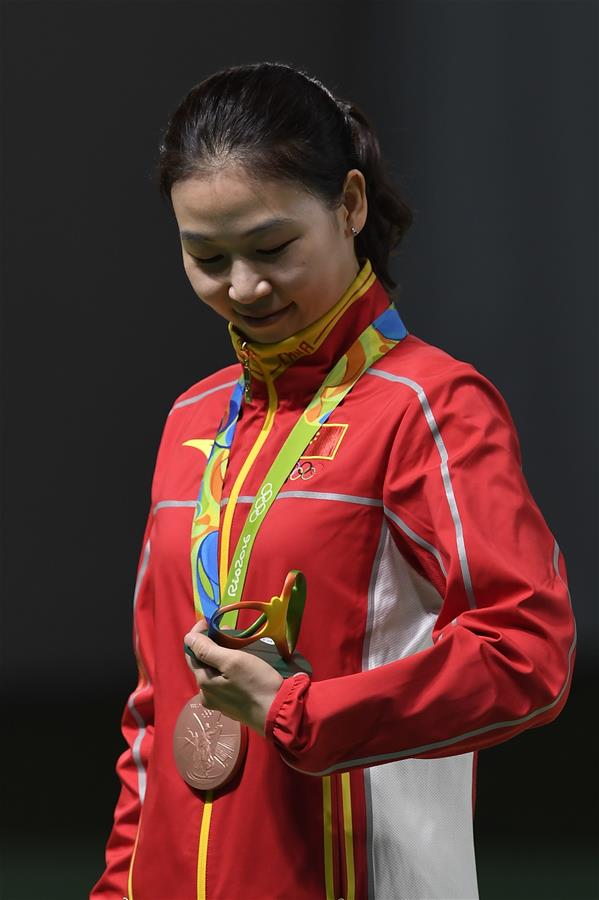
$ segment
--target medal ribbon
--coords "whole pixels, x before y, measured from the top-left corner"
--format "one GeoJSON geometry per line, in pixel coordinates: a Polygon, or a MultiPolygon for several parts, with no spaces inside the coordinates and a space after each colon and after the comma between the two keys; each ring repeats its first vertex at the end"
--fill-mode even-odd
{"type": "MultiPolygon", "coordinates": [[[[224,590],[226,605],[237,602],[241,597],[254,542],[260,526],[283,484],[307,446],[323,424],[365,371],[408,334],[396,308],[392,304],[371,323],[333,367],[289,434],[258,491],[250,509],[235,550],[224,590]]],[[[194,605],[199,618],[202,614],[209,624],[221,605],[218,571],[218,542],[223,484],[244,390],[243,375],[234,388],[210,453],[202,480],[191,529],[191,558],[194,605]]],[[[219,626],[236,627],[237,613],[227,612],[220,619],[219,626]],[[235,621],[226,621],[231,616],[235,621]]]]}

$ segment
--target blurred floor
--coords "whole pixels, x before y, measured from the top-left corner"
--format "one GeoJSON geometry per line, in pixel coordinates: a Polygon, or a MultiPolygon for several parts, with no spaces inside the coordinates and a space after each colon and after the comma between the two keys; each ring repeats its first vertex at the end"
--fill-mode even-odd
{"type": "MultiPolygon", "coordinates": [[[[480,900],[597,900],[599,896],[599,877],[596,848],[574,846],[567,843],[562,846],[532,846],[503,844],[482,844],[478,850],[480,900]]],[[[0,897],[4,900],[85,900],[103,865],[103,840],[73,838],[56,844],[48,840],[27,847],[21,843],[4,842],[0,897]]],[[[396,900],[396,898],[377,898],[377,900],[396,900]]],[[[171,897],[163,900],[178,900],[171,897]]]]}

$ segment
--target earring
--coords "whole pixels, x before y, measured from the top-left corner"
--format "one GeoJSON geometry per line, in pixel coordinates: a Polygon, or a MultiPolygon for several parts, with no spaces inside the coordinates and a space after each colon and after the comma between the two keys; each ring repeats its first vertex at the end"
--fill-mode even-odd
{"type": "Polygon", "coordinates": [[[352,224],[351,229],[351,231],[354,236],[357,236],[359,232],[355,228],[352,224]]]}

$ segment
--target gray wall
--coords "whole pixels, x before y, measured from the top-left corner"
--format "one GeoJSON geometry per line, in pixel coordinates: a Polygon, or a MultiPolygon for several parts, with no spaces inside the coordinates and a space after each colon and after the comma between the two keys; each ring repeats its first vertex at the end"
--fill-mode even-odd
{"type": "Polygon", "coordinates": [[[518,427],[529,485],[565,555],[580,632],[580,657],[596,653],[597,371],[597,63],[595,29],[598,6],[591,2],[311,2],[125,2],[5,3],[3,166],[3,531],[5,618],[4,666],[13,690],[28,690],[38,677],[25,648],[31,631],[44,636],[35,653],[52,685],[63,691],[121,686],[133,677],[130,641],[131,596],[158,438],[171,401],[185,388],[233,358],[224,322],[199,304],[183,273],[174,220],[150,180],[159,134],[173,108],[192,84],[225,65],[271,58],[300,64],[362,107],[378,130],[383,150],[417,216],[393,269],[402,287],[401,311],[409,330],[474,364],[502,390],[518,427]]]}

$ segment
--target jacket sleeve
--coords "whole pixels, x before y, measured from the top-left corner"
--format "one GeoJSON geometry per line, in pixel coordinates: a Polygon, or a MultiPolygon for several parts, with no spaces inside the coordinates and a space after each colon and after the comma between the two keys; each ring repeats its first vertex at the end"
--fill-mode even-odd
{"type": "Polygon", "coordinates": [[[134,592],[133,635],[134,649],[138,672],[138,684],[128,699],[122,715],[121,726],[127,747],[117,761],[116,769],[121,787],[114,814],[114,822],[106,847],[106,868],[90,894],[90,900],[123,898],[129,896],[128,885],[130,867],[135,848],[146,784],[146,777],[152,749],[154,725],[153,676],[153,597],[151,537],[153,515],[151,509],[146,523],[134,592]]]}
{"type": "Polygon", "coordinates": [[[359,673],[312,683],[304,673],[283,683],[269,710],[265,732],[289,766],[314,776],[411,757],[430,758],[474,751],[506,740],[527,728],[546,724],[558,715],[568,696],[575,651],[575,628],[562,554],[530,493],[521,469],[519,445],[511,417],[500,393],[472,367],[461,364],[450,374],[431,380],[426,389],[406,378],[396,387],[411,394],[389,456],[383,496],[385,516],[393,541],[413,571],[433,585],[439,594],[439,607],[427,647],[397,660],[359,673]]]}

